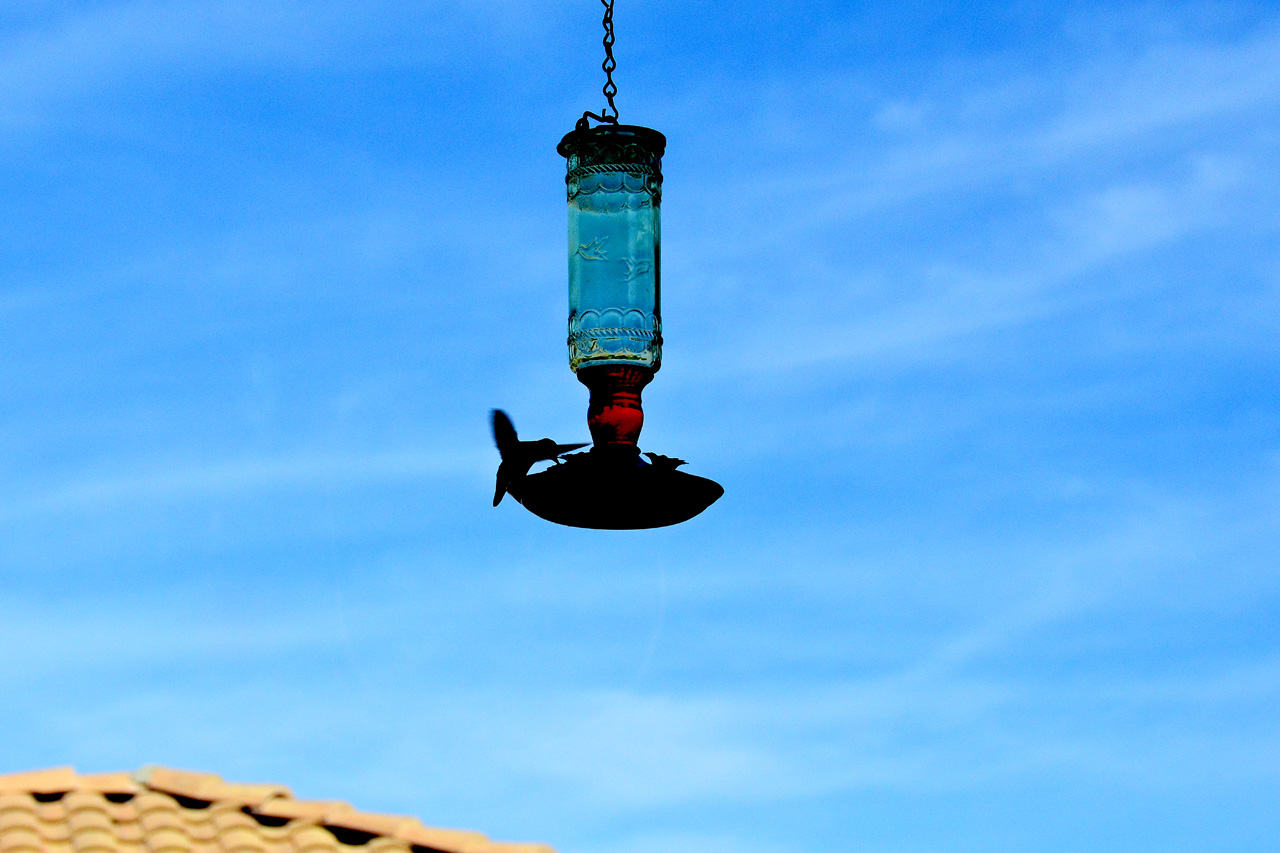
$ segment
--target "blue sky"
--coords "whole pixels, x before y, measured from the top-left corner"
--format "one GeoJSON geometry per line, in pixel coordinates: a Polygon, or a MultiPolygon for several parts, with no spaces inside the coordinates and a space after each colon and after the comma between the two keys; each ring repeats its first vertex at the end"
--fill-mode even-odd
{"type": "Polygon", "coordinates": [[[70,764],[89,772],[157,763],[291,785],[296,793],[557,846],[561,853],[1062,850],[1260,850],[1275,842],[1280,781],[1280,434],[1280,12],[1268,3],[996,4],[617,2],[621,117],[664,131],[664,367],[646,393],[645,448],[683,457],[728,490],[710,511],[680,528],[626,534],[557,529],[509,503],[493,510],[488,408],[505,407],[526,436],[585,441],[585,392],[566,367],[563,162],[553,148],[585,108],[599,109],[599,4],[341,0],[8,0],[0,11],[0,530],[1,771],[70,764]]]}

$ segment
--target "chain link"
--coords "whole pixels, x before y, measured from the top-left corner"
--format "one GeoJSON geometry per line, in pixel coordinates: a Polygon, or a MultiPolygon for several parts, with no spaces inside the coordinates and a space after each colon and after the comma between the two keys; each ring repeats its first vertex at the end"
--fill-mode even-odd
{"type": "Polygon", "coordinates": [[[598,114],[586,110],[577,123],[577,128],[584,129],[589,126],[588,118],[604,123],[618,124],[619,116],[614,100],[618,90],[612,75],[617,66],[613,53],[615,39],[613,22],[614,0],[600,0],[605,9],[603,18],[605,58],[601,66],[607,76],[602,91],[607,100],[607,107],[598,114]]]}

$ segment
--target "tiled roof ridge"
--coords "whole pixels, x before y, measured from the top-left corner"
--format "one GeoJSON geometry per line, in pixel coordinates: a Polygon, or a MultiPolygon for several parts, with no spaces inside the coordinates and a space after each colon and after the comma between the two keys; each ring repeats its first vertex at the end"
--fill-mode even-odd
{"type": "Polygon", "coordinates": [[[414,817],[360,812],[346,802],[295,799],[291,790],[283,785],[229,783],[216,774],[147,766],[133,773],[78,774],[71,766],[0,775],[0,796],[25,793],[39,800],[82,792],[107,797],[162,793],[186,808],[204,808],[213,803],[230,804],[257,818],[314,825],[334,832],[344,848],[351,849],[378,837],[402,842],[408,847],[443,853],[555,853],[549,846],[538,844],[495,842],[480,832],[429,827],[414,817]]]}

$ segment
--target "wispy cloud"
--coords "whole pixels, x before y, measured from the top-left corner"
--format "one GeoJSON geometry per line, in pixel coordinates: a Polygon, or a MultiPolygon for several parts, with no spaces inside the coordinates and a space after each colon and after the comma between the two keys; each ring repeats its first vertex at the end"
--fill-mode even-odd
{"type": "Polygon", "coordinates": [[[1021,66],[1012,80],[989,80],[979,74],[950,82],[947,89],[933,93],[925,82],[914,103],[892,98],[872,100],[864,87],[849,79],[791,80],[789,87],[766,89],[787,98],[790,110],[805,116],[814,155],[830,155],[830,160],[775,176],[764,175],[741,186],[739,192],[758,193],[763,201],[782,195],[803,195],[814,203],[792,210],[771,231],[785,238],[825,222],[848,221],[895,206],[963,188],[972,189],[1055,170],[1096,157],[1121,158],[1222,141],[1225,119],[1241,120],[1280,100],[1280,36],[1265,32],[1237,42],[1213,45],[1191,42],[1151,49],[1139,55],[1115,55],[1074,66],[1041,66],[1033,77],[1021,66]],[[858,92],[857,99],[841,99],[841,92],[858,92]],[[891,116],[911,115],[911,121],[890,121],[891,116]]]}
{"type": "Polygon", "coordinates": [[[685,309],[717,320],[685,345],[698,347],[699,382],[708,375],[754,377],[810,370],[892,369],[952,358],[956,342],[1076,312],[1085,306],[1156,295],[1164,284],[1157,278],[1108,278],[1102,273],[1136,257],[1167,251],[1230,229],[1252,229],[1275,218],[1277,173],[1264,137],[1270,111],[1280,100],[1280,39],[1270,33],[1227,45],[1177,44],[1106,62],[1041,71],[1047,76],[1002,83],[978,79],[962,90],[919,95],[928,106],[840,100],[852,84],[835,80],[787,89],[791,109],[812,123],[812,150],[796,145],[816,161],[773,169],[780,148],[691,175],[695,194],[716,194],[698,182],[709,179],[734,186],[734,205],[686,224],[704,233],[670,247],[671,278],[699,282],[685,309]],[[899,231],[920,238],[911,221],[928,222],[938,238],[904,246],[899,231]],[[985,199],[983,208],[952,209],[958,192],[985,199]],[[887,128],[885,115],[911,116],[887,128]]]}
{"type": "Polygon", "coordinates": [[[155,84],[188,76],[194,71],[233,68],[313,69],[331,67],[360,68],[467,62],[471,46],[480,41],[499,51],[548,26],[559,4],[534,8],[501,0],[479,0],[463,4],[432,2],[415,4],[380,0],[359,3],[291,0],[128,0],[76,9],[64,6],[29,18],[0,36],[0,117],[10,132],[38,126],[49,119],[62,99],[71,96],[100,95],[131,79],[155,84]]]}
{"type": "Polygon", "coordinates": [[[0,519],[15,523],[35,516],[103,509],[127,503],[164,503],[196,497],[224,496],[237,493],[303,488],[320,484],[344,486],[356,483],[470,474],[488,470],[490,459],[478,452],[443,451],[437,452],[409,449],[358,454],[290,453],[281,456],[218,461],[206,465],[185,463],[147,473],[82,480],[21,497],[0,501],[0,519]]]}
{"type": "MultiPolygon", "coordinates": [[[[588,809],[624,812],[697,803],[791,799],[857,789],[948,790],[1068,765],[1088,774],[1190,772],[1233,736],[1222,721],[1270,704],[1280,689],[1280,663],[1266,654],[1174,673],[1124,667],[1110,674],[1028,673],[1006,664],[1012,649],[1045,655],[1054,637],[1108,613],[1143,614],[1153,590],[1166,589],[1190,566],[1212,562],[1222,547],[1274,534],[1243,517],[1239,527],[1195,520],[1195,512],[1175,505],[1066,545],[1008,548],[935,561],[927,576],[954,574],[970,560],[1001,566],[1002,583],[974,578],[975,594],[952,602],[962,624],[946,631],[933,621],[910,630],[934,637],[918,653],[854,676],[802,677],[803,669],[830,652],[806,629],[791,637],[770,632],[753,657],[786,660],[795,677],[747,679],[735,686],[633,689],[561,685],[552,690],[503,685],[501,674],[463,673],[448,667],[472,635],[460,627],[482,618],[523,625],[536,614],[605,610],[638,595],[634,577],[602,601],[525,595],[515,578],[423,584],[370,611],[381,595],[366,591],[339,632],[335,609],[317,591],[282,599],[270,608],[216,617],[189,603],[138,602],[138,612],[188,612],[196,621],[136,619],[127,606],[79,623],[59,642],[41,644],[41,653],[21,652],[17,637],[48,635],[59,614],[10,622],[9,677],[38,683],[94,668],[149,684],[152,674],[184,660],[188,672],[216,671],[220,660],[250,652],[256,660],[332,658],[342,646],[359,667],[345,662],[339,669],[360,682],[359,695],[315,702],[315,691],[330,691],[305,673],[271,666],[243,674],[233,696],[214,696],[193,680],[148,687],[127,703],[104,706],[93,719],[110,730],[139,726],[137,702],[160,702],[203,733],[182,748],[194,756],[216,756],[244,738],[243,717],[225,714],[227,704],[260,708],[254,714],[277,722],[254,735],[255,750],[282,755],[302,741],[278,740],[278,730],[357,732],[379,720],[382,748],[342,760],[369,797],[390,778],[412,788],[423,766],[450,766],[449,785],[464,777],[474,791],[530,786],[588,809]],[[497,581],[509,594],[489,595],[486,584],[497,581]]],[[[669,591],[673,611],[713,614],[728,600],[762,594],[724,587],[717,596],[696,583],[675,583],[669,591]]],[[[739,650],[696,632],[668,654],[721,666],[739,650]]],[[[735,563],[734,574],[749,585],[780,590],[781,579],[735,563]]],[[[156,751],[173,752],[179,732],[160,729],[147,740],[156,751]]],[[[854,647],[862,640],[855,621],[823,641],[854,647]]],[[[1243,733],[1264,755],[1278,747],[1274,737],[1253,728],[1243,733]]],[[[903,586],[858,589],[855,596],[900,600],[903,586]]],[[[557,666],[580,667],[590,654],[569,644],[557,666]]],[[[1239,772],[1267,774],[1264,763],[1239,755],[1239,772]]],[[[240,773],[263,774],[253,760],[242,759],[240,773]]],[[[809,579],[829,597],[834,587],[809,579]]]]}

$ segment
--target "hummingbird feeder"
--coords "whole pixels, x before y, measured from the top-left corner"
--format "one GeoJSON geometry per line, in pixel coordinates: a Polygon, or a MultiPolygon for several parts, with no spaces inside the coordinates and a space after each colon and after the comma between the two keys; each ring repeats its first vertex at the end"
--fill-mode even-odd
{"type": "MultiPolygon", "coordinates": [[[[662,364],[660,213],[665,136],[652,128],[620,124],[614,100],[613,0],[604,0],[605,95],[609,105],[598,114],[587,111],[556,148],[567,159],[569,309],[568,322],[569,366],[590,392],[587,419],[593,445],[589,451],[564,456],[529,453],[536,442],[518,442],[506,416],[495,411],[495,436],[507,470],[506,491],[536,515],[558,524],[595,529],[644,529],[681,523],[701,513],[724,493],[719,483],[676,470],[685,461],[653,453],[641,453],[638,441],[644,419],[641,395],[662,364]],[[527,472],[529,458],[555,458],[556,464],[542,472],[511,477],[512,460],[527,472]]],[[[495,506],[505,487],[501,473],[495,506]]],[[[548,448],[569,447],[545,440],[548,448]]]]}

